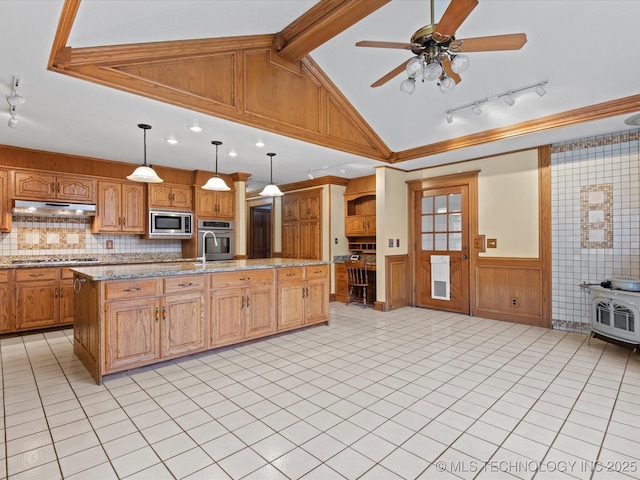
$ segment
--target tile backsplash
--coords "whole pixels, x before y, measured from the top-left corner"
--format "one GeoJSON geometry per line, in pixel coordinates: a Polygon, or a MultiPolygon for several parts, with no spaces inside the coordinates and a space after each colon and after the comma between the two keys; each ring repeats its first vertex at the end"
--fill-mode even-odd
{"type": "Polygon", "coordinates": [[[87,255],[149,253],[164,253],[181,254],[181,240],[170,240],[144,239],[136,235],[115,235],[95,234],[91,232],[91,218],[72,218],[29,216],[14,216],[12,220],[12,232],[0,234],[0,256],[41,256],[64,255],[87,255]],[[107,240],[112,240],[114,249],[106,249],[107,240]]]}
{"type": "Polygon", "coordinates": [[[640,277],[640,155],[639,151],[640,129],[552,144],[551,165],[552,193],[552,318],[553,328],[586,332],[590,329],[588,290],[578,287],[582,283],[599,283],[614,276],[640,277]]]}

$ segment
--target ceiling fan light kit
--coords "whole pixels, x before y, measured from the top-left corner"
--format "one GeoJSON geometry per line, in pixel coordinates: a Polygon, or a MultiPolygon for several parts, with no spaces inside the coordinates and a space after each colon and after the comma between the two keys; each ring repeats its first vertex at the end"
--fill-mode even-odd
{"type": "Polygon", "coordinates": [[[369,41],[356,42],[356,46],[364,47],[387,48],[410,50],[415,56],[394,69],[371,85],[373,87],[381,86],[399,74],[404,70],[408,78],[401,83],[400,90],[409,95],[415,91],[415,80],[420,76],[427,81],[436,81],[440,91],[444,94],[454,91],[456,85],[462,81],[460,75],[469,68],[470,58],[462,52],[518,50],[527,42],[525,33],[501,35],[463,39],[455,39],[455,32],[478,4],[478,0],[451,0],[440,21],[436,24],[434,20],[434,0],[431,0],[431,23],[415,32],[408,43],[369,41]]]}

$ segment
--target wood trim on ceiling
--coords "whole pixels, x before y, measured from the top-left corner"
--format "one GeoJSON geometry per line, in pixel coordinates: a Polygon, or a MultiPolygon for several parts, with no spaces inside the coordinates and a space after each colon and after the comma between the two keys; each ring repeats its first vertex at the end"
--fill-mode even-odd
{"type": "Polygon", "coordinates": [[[391,0],[322,0],[315,5],[292,23],[276,34],[273,45],[274,48],[283,59],[293,62],[298,61],[313,50],[386,4],[391,0]]]}

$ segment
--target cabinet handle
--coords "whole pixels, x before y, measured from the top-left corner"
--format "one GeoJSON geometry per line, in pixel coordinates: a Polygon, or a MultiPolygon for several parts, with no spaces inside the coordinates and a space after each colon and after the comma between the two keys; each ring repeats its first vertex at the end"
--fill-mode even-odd
{"type": "Polygon", "coordinates": [[[251,277],[240,277],[239,280],[242,281],[250,281],[251,279],[251,277]]]}
{"type": "Polygon", "coordinates": [[[55,288],[54,291],[54,298],[56,298],[57,300],[58,296],[58,288],[55,288]]]}
{"type": "Polygon", "coordinates": [[[139,291],[143,288],[139,287],[135,287],[137,288],[126,289],[122,289],[123,292],[130,292],[139,291]]]}
{"type": "Polygon", "coordinates": [[[36,274],[33,273],[28,275],[31,277],[40,277],[44,275],[45,274],[40,273],[36,274]]]}
{"type": "Polygon", "coordinates": [[[293,273],[292,273],[287,273],[286,276],[288,277],[292,277],[297,275],[293,273]]]}
{"type": "Polygon", "coordinates": [[[162,319],[164,323],[166,320],[166,306],[163,306],[162,309],[163,315],[162,319]]]}
{"type": "Polygon", "coordinates": [[[248,294],[246,297],[246,307],[249,308],[250,304],[250,297],[248,294]]]}
{"type": "Polygon", "coordinates": [[[52,182],[51,187],[52,192],[54,192],[55,194],[56,190],[55,182],[52,182]]]}
{"type": "Polygon", "coordinates": [[[178,287],[188,287],[193,285],[193,283],[191,282],[187,283],[182,283],[178,284],[178,287]]]}
{"type": "Polygon", "coordinates": [[[122,223],[123,227],[126,227],[126,217],[123,217],[122,219],[122,223]]]}
{"type": "Polygon", "coordinates": [[[156,315],[155,318],[155,322],[158,323],[159,319],[159,309],[156,305],[155,310],[156,315]]]}
{"type": "Polygon", "coordinates": [[[56,188],[56,192],[59,193],[60,191],[60,184],[58,181],[56,188]]]}
{"type": "Polygon", "coordinates": [[[241,304],[241,309],[244,309],[245,305],[245,298],[244,294],[241,298],[242,303],[241,304]]]}

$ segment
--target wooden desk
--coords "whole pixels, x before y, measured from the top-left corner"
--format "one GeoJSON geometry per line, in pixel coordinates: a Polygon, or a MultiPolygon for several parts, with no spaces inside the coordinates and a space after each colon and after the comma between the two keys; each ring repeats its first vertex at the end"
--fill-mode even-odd
{"type": "MultiPolygon", "coordinates": [[[[344,302],[346,303],[348,294],[348,280],[346,268],[346,264],[342,262],[334,262],[335,282],[335,301],[344,302]]],[[[369,286],[367,292],[367,303],[374,304],[376,299],[375,291],[376,287],[376,277],[375,273],[377,265],[367,264],[367,270],[372,272],[369,276],[369,286]]]]}

